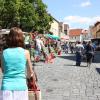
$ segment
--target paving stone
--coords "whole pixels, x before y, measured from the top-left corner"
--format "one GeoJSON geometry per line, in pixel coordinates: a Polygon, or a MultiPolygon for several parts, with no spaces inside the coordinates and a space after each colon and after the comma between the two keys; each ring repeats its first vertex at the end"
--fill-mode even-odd
{"type": "MultiPolygon", "coordinates": [[[[52,97],[52,93],[61,95],[57,99],[58,100],[94,100],[99,100],[100,97],[99,94],[100,77],[98,72],[96,70],[97,66],[100,66],[100,63],[93,63],[90,68],[86,67],[80,67],[74,66],[75,62],[75,56],[71,54],[67,54],[69,55],[62,55],[61,57],[57,57],[54,62],[55,63],[50,64],[46,64],[42,63],[42,65],[43,66],[35,66],[36,68],[37,74],[38,72],[39,84],[42,85],[40,86],[45,88],[42,88],[43,92],[44,92],[43,97],[45,97],[46,91],[43,90],[46,90],[48,86],[52,88],[49,88],[54,90],[49,93],[46,93],[49,95],[50,99],[49,98],[46,100],[51,100],[51,97],[52,99],[52,100],[56,100],[56,97],[58,95],[55,95],[52,97]],[[73,60],[72,60],[66,57],[69,56],[71,57],[71,55],[73,60]],[[63,58],[64,56],[65,58],[63,58]],[[54,89],[55,87],[55,91],[54,89]]],[[[85,66],[86,64],[87,63],[82,63],[82,66],[85,66]]],[[[41,64],[41,63],[37,63],[37,65],[41,64]]]]}
{"type": "MultiPolygon", "coordinates": [[[[80,67],[76,66],[75,65],[75,55],[73,54],[62,54],[61,56],[57,57],[54,59],[54,63],[50,63],[50,64],[42,62],[39,62],[35,64],[35,69],[37,73],[38,79],[38,83],[40,87],[42,94],[42,100],[100,100],[100,73],[95,69],[100,68],[100,62],[98,63],[93,63],[90,68],[86,67],[86,63],[84,62],[83,61],[80,67]]],[[[98,59],[100,59],[100,56],[95,55],[95,60],[98,59]]]]}

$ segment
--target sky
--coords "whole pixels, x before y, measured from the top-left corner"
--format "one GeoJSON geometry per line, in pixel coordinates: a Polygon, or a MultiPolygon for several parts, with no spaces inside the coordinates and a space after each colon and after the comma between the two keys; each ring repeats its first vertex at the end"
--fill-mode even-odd
{"type": "Polygon", "coordinates": [[[89,27],[90,26],[95,24],[97,22],[95,21],[100,21],[100,0],[43,0],[43,2],[47,5],[47,9],[48,13],[49,13],[56,19],[61,22],[63,22],[70,25],[68,26],[71,28],[77,28],[88,29],[89,27]]]}

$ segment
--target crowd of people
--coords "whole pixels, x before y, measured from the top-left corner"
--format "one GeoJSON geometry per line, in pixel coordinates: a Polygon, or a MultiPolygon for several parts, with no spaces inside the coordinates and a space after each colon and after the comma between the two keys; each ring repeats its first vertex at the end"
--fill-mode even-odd
{"type": "Polygon", "coordinates": [[[6,40],[7,46],[2,52],[1,65],[1,69],[3,74],[1,87],[0,96],[0,100],[28,100],[28,88],[26,80],[26,76],[29,77],[33,77],[34,81],[36,81],[36,75],[32,65],[32,62],[30,61],[34,61],[34,63],[41,61],[42,58],[45,64],[46,63],[53,63],[54,58],[56,58],[56,55],[61,55],[61,51],[65,52],[66,54],[70,52],[71,53],[73,54],[74,52],[76,55],[76,66],[80,66],[81,65],[82,57],[85,57],[87,62],[87,66],[90,66],[94,57],[95,47],[91,42],[82,42],[84,43],[79,42],[79,41],[73,44],[73,43],[64,42],[62,46],[62,42],[59,39],[57,40],[50,38],[44,35],[39,33],[38,31],[34,30],[32,32],[23,34],[22,30],[20,28],[14,27],[12,27],[8,35],[6,40]]]}
{"type": "MultiPolygon", "coordinates": [[[[36,31],[32,31],[29,36],[30,36],[29,42],[28,45],[26,43],[26,48],[29,48],[30,46],[31,57],[34,58],[34,62],[39,62],[41,59],[41,55],[42,57],[43,58],[45,63],[52,63],[54,59],[57,56],[55,55],[59,55],[61,54],[61,50],[62,51],[67,54],[68,53],[76,54],[76,66],[80,66],[81,64],[82,58],[83,60],[85,59],[87,63],[87,66],[90,66],[94,58],[95,46],[91,41],[87,42],[83,41],[84,42],[80,42],[78,41],[73,43],[66,41],[68,42],[63,42],[60,40],[55,40],[51,38],[46,37],[45,35],[41,34],[36,31]]],[[[27,40],[27,37],[26,38],[27,40]]]]}
{"type": "MultiPolygon", "coordinates": [[[[4,44],[1,52],[0,63],[0,69],[3,74],[1,86],[0,95],[0,100],[28,100],[28,85],[31,86],[32,86],[31,81],[30,82],[29,80],[30,84],[26,83],[28,82],[27,79],[31,80],[30,79],[32,78],[34,82],[33,87],[34,85],[36,89],[33,91],[37,91],[38,88],[34,84],[38,83],[37,82],[37,79],[36,74],[34,70],[32,62],[36,63],[37,62],[41,61],[41,58],[44,62],[45,63],[53,63],[54,59],[55,57],[56,59],[56,55],[60,55],[61,53],[60,40],[55,40],[51,38],[39,33],[38,31],[34,30],[32,32],[28,33],[22,32],[22,30],[21,29],[17,27],[12,27],[14,28],[11,28],[9,33],[5,38],[5,44],[4,44]]],[[[41,95],[37,94],[37,100],[41,100],[41,95]]],[[[39,90],[40,92],[40,89],[39,90]]]]}
{"type": "Polygon", "coordinates": [[[80,66],[82,60],[82,56],[84,58],[85,57],[87,64],[87,65],[89,68],[91,64],[94,59],[95,50],[95,46],[89,41],[90,42],[85,43],[87,42],[83,42],[83,44],[79,45],[81,43],[77,43],[79,44],[75,47],[78,48],[79,48],[81,49],[76,51],[76,57],[78,60],[77,59],[78,65],[77,63],[75,64],[80,66]],[[78,52],[79,54],[78,56],[77,54],[78,52]],[[81,56],[80,57],[80,58],[77,57],[81,56]],[[80,60],[79,61],[79,59],[80,59],[80,60]]]}
{"type": "Polygon", "coordinates": [[[96,47],[95,44],[94,45],[91,41],[87,42],[83,41],[83,42],[76,41],[78,42],[72,43],[64,42],[62,46],[63,52],[67,54],[69,52],[73,54],[74,52],[76,55],[76,66],[80,66],[83,58],[84,61],[85,59],[87,63],[87,67],[88,65],[89,67],[94,59],[94,56],[96,47]]]}
{"type": "Polygon", "coordinates": [[[60,55],[61,51],[60,40],[55,40],[42,34],[41,35],[38,31],[34,31],[33,29],[33,31],[28,34],[28,32],[25,36],[25,48],[29,49],[31,55],[31,59],[35,62],[37,62],[41,61],[41,59],[46,63],[52,63],[54,59],[56,56],[56,55],[60,55]]]}

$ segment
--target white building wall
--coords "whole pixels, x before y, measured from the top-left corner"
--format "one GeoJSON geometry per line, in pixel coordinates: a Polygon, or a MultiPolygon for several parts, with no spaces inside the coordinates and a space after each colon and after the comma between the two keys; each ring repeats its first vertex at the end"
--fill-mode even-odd
{"type": "Polygon", "coordinates": [[[53,20],[53,23],[51,25],[50,32],[51,32],[55,35],[59,36],[59,23],[55,20],[53,20]]]}
{"type": "Polygon", "coordinates": [[[72,36],[74,37],[70,37],[69,41],[76,42],[76,41],[80,41],[80,36],[72,36]]]}

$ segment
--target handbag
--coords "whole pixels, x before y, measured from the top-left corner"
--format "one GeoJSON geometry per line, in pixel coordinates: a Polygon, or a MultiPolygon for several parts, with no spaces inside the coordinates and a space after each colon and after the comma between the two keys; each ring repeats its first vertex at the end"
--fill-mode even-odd
{"type": "Polygon", "coordinates": [[[38,85],[37,86],[37,81],[33,79],[35,78],[31,77],[29,78],[27,78],[27,83],[29,94],[29,100],[31,98],[34,100],[41,100],[41,92],[38,85]],[[35,99],[33,99],[33,98],[34,98],[35,99]]]}
{"type": "Polygon", "coordinates": [[[61,50],[58,50],[58,55],[61,55],[61,50]]]}
{"type": "Polygon", "coordinates": [[[27,78],[28,91],[39,91],[37,84],[37,81],[32,78],[34,77],[29,77],[31,78],[27,78]]]}

